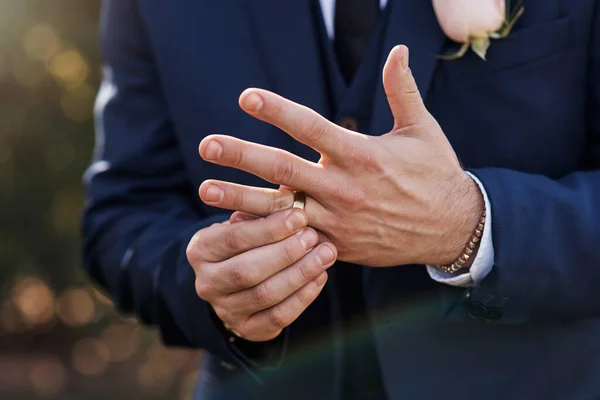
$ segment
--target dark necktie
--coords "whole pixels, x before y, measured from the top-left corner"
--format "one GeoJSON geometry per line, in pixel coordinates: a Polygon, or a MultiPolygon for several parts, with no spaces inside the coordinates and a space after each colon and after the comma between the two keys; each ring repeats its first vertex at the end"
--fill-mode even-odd
{"type": "Polygon", "coordinates": [[[336,0],[335,19],[335,33],[334,46],[341,71],[347,82],[351,81],[361,62],[362,58],[371,38],[379,10],[380,0],[336,0]]]}

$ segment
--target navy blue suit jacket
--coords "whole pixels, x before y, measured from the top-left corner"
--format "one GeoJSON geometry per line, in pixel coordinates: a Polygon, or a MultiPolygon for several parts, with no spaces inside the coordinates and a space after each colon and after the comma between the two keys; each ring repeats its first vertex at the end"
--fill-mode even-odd
{"type": "MultiPolygon", "coordinates": [[[[366,275],[364,289],[386,389],[390,398],[476,397],[589,399],[600,395],[600,5],[595,0],[525,0],[526,11],[509,38],[492,42],[487,63],[470,54],[456,62],[440,61],[434,56],[452,48],[438,25],[429,0],[392,0],[381,66],[393,45],[404,43],[411,48],[411,66],[429,111],[436,117],[465,166],[483,182],[492,204],[495,265],[490,275],[477,287],[467,291],[432,282],[421,265],[371,270],[366,275]]],[[[265,187],[265,182],[241,172],[205,163],[198,156],[198,143],[209,133],[224,133],[288,150],[314,161],[318,155],[274,128],[251,118],[237,107],[238,95],[247,87],[267,88],[329,116],[314,17],[309,0],[105,0],[102,30],[106,77],[97,103],[97,152],[86,178],[88,198],[84,219],[85,259],[89,273],[106,288],[124,310],[135,312],[146,323],[159,326],[166,344],[204,348],[214,355],[201,381],[203,398],[247,398],[251,393],[272,398],[311,395],[335,396],[339,381],[339,350],[336,344],[335,298],[330,288],[290,327],[286,353],[275,365],[259,363],[228,344],[211,318],[209,307],[194,291],[194,276],[184,252],[193,232],[228,218],[228,214],[200,203],[196,192],[202,180],[214,178],[265,187]],[[307,350],[301,339],[317,329],[311,338],[315,351],[307,350]],[[290,387],[301,378],[313,383],[290,387]],[[291,356],[295,347],[305,356],[291,356]]],[[[385,133],[392,127],[392,117],[379,81],[373,112],[373,135],[385,133]]]]}

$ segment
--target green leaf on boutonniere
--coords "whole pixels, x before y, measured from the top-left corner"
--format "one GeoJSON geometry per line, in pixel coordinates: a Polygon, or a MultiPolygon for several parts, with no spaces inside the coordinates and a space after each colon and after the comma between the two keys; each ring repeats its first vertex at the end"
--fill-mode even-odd
{"type": "Polygon", "coordinates": [[[486,60],[486,57],[487,51],[490,45],[490,38],[488,37],[480,37],[478,38],[474,38],[471,42],[471,48],[481,59],[486,60]]]}
{"type": "MultiPolygon", "coordinates": [[[[524,6],[522,6],[522,0],[520,0],[515,8],[512,10],[510,15],[506,19],[504,24],[500,30],[491,34],[490,37],[493,39],[502,39],[507,37],[511,33],[512,29],[524,12],[524,6]]],[[[510,0],[508,1],[510,5],[510,0]]]]}

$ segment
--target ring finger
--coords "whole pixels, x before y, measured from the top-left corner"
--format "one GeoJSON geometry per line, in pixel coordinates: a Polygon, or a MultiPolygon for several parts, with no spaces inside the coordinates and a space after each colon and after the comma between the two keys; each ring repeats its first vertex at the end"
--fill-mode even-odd
{"type": "Polygon", "coordinates": [[[316,278],[334,264],[337,255],[337,251],[331,243],[324,243],[316,247],[299,261],[276,274],[254,287],[233,294],[224,299],[222,306],[230,310],[236,310],[236,314],[247,316],[266,309],[280,303],[281,302],[316,278]]]}
{"type": "MultiPolygon", "coordinates": [[[[208,180],[202,183],[199,190],[201,199],[207,204],[213,206],[229,210],[240,211],[246,213],[265,217],[278,211],[288,209],[292,207],[294,202],[294,196],[293,192],[288,190],[263,188],[242,185],[229,182],[212,180],[208,180]],[[210,187],[210,192],[214,193],[216,189],[223,194],[216,197],[211,197],[207,196],[210,187]]],[[[309,224],[318,230],[321,226],[321,222],[325,216],[326,211],[317,200],[307,195],[304,210],[309,218],[309,224]]]]}
{"type": "Polygon", "coordinates": [[[312,228],[308,228],[279,242],[251,250],[220,263],[213,264],[211,281],[216,292],[224,294],[232,294],[255,286],[300,260],[318,243],[319,238],[317,233],[312,228]]]}
{"type": "Polygon", "coordinates": [[[245,339],[252,340],[255,338],[263,338],[265,332],[279,332],[297,319],[317,297],[321,292],[327,280],[327,272],[323,272],[319,277],[312,281],[278,304],[268,309],[259,312],[251,316],[244,323],[240,324],[239,329],[245,339]]]}

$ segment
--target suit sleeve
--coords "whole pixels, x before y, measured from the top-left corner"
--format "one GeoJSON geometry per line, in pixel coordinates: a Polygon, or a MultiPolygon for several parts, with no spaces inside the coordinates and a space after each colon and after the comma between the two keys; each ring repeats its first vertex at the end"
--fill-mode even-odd
{"type": "Polygon", "coordinates": [[[476,287],[464,293],[462,307],[453,307],[452,314],[466,312],[501,322],[522,322],[540,320],[580,319],[600,316],[600,111],[600,21],[600,6],[596,6],[595,26],[591,43],[588,71],[588,101],[589,139],[585,161],[581,170],[555,180],[542,176],[505,169],[475,169],[471,171],[483,183],[490,200],[494,222],[492,226],[495,264],[489,275],[476,287]]]}
{"type": "Polygon", "coordinates": [[[144,323],[159,326],[165,344],[204,348],[226,360],[237,364],[247,361],[226,339],[213,319],[209,305],[195,294],[195,277],[185,255],[187,244],[195,232],[214,223],[228,220],[228,213],[207,217],[198,206],[196,190],[189,181],[163,96],[136,2],[131,0],[107,0],[104,4],[102,26],[102,49],[105,62],[105,77],[96,104],[96,146],[94,159],[84,178],[87,190],[87,201],[83,218],[84,260],[89,274],[108,291],[122,310],[137,314],[144,323]]]}

